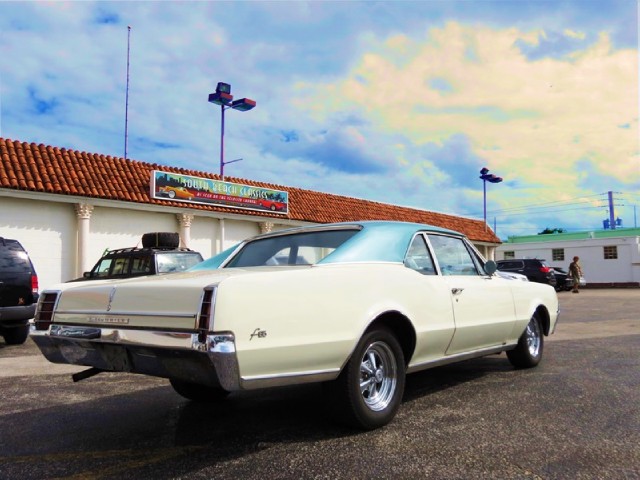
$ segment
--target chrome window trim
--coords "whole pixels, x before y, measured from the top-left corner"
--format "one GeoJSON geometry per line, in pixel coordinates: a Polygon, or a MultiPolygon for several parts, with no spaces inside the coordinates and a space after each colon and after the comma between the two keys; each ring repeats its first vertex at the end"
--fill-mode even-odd
{"type": "Polygon", "coordinates": [[[257,236],[242,242],[238,246],[220,265],[218,268],[224,269],[245,246],[256,241],[283,236],[295,235],[299,233],[312,233],[324,231],[355,230],[361,231],[364,227],[360,224],[354,223],[355,224],[333,225],[329,226],[325,225],[320,225],[313,227],[301,227],[272,232],[257,236]]]}
{"type": "MultiPolygon", "coordinates": [[[[465,248],[476,271],[476,276],[480,277],[487,275],[485,273],[478,270],[478,266],[473,256],[472,252],[469,251],[469,243],[466,237],[462,235],[455,235],[447,233],[435,232],[432,231],[428,232],[423,232],[429,248],[432,254],[433,259],[435,263],[438,275],[446,276],[442,272],[439,261],[438,257],[431,243],[430,239],[430,235],[442,237],[447,237],[455,239],[460,240],[465,248]]],[[[473,275],[466,275],[470,277],[473,275]]]]}

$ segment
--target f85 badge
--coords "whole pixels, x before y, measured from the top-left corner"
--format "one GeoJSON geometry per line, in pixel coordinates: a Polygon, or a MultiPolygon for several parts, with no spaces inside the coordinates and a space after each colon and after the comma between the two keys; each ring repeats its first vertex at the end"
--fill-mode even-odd
{"type": "Polygon", "coordinates": [[[267,332],[264,330],[259,329],[261,328],[256,328],[250,336],[250,341],[253,340],[254,337],[260,338],[264,338],[267,336],[267,332]]]}

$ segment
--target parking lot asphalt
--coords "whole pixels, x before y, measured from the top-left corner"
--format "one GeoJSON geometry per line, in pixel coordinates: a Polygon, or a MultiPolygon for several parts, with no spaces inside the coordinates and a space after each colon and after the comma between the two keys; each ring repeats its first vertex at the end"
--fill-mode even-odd
{"type": "Polygon", "coordinates": [[[126,374],[105,374],[74,384],[69,374],[79,368],[47,363],[30,340],[23,346],[0,346],[0,479],[84,478],[283,479],[416,479],[640,479],[640,289],[583,290],[580,294],[560,293],[561,318],[555,334],[547,339],[543,361],[536,369],[512,370],[504,355],[483,358],[409,375],[402,407],[396,419],[384,428],[363,434],[334,424],[325,417],[320,387],[315,385],[236,393],[220,406],[189,403],[174,393],[166,380],[126,374]]]}

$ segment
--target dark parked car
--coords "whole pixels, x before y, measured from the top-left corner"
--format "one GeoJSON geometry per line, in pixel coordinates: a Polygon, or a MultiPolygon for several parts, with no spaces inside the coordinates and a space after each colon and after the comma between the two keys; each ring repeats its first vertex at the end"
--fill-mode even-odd
{"type": "Polygon", "coordinates": [[[203,261],[203,258],[200,253],[184,247],[179,247],[179,237],[177,233],[167,232],[145,233],[142,238],[142,247],[123,248],[107,251],[89,272],[85,272],[83,277],[72,281],[112,279],[118,279],[183,271],[203,261]]]}
{"type": "Polygon", "coordinates": [[[556,278],[556,291],[571,290],[573,287],[573,279],[569,275],[567,271],[559,267],[551,267],[554,269],[554,273],[556,278]]]}
{"type": "Polygon", "coordinates": [[[28,254],[17,240],[7,239],[0,237],[0,335],[4,337],[5,343],[15,345],[24,343],[28,337],[29,331],[28,321],[34,317],[35,310],[38,299],[38,278],[28,254]]]}
{"type": "Polygon", "coordinates": [[[530,281],[547,284],[555,287],[557,282],[554,269],[546,264],[544,259],[528,259],[510,259],[497,261],[498,270],[508,272],[515,272],[526,276],[530,281]]]}

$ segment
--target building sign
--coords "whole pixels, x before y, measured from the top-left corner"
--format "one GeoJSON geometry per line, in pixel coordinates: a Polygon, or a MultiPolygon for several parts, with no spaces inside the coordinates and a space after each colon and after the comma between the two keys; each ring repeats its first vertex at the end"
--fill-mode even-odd
{"type": "Polygon", "coordinates": [[[275,190],[210,179],[153,170],[151,174],[151,197],[158,199],[168,199],[185,202],[220,206],[272,212],[284,214],[288,214],[288,192],[275,190]]]}

